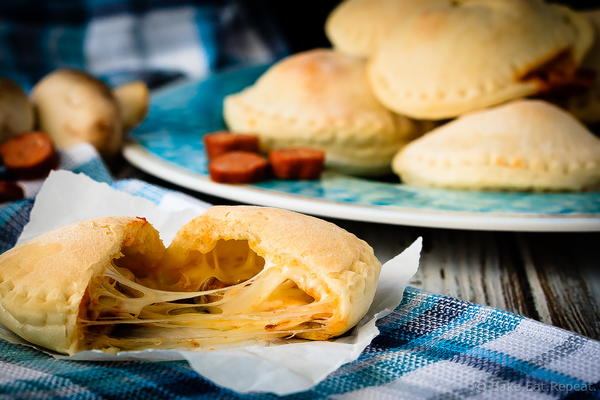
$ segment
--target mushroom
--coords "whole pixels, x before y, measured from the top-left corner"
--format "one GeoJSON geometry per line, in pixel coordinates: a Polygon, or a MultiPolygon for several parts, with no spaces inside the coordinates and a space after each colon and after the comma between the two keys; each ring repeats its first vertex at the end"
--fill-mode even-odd
{"type": "Polygon", "coordinates": [[[40,130],[49,133],[58,148],[65,148],[81,142],[90,142],[102,153],[108,155],[114,154],[119,148],[122,138],[122,127],[119,108],[117,102],[110,89],[101,81],[81,71],[66,69],[62,69],[45,76],[34,88],[32,94],[32,100],[37,113],[40,130]]]}
{"type": "Polygon", "coordinates": [[[15,134],[30,131],[33,129],[34,118],[32,106],[26,94],[20,86],[11,80],[0,78],[0,141],[4,141],[15,134]]]}
{"type": "Polygon", "coordinates": [[[118,101],[121,112],[121,118],[124,131],[126,132],[130,130],[143,120],[148,111],[149,99],[149,90],[146,84],[141,81],[134,81],[118,87],[113,90],[113,94],[118,101]]]}
{"type": "Polygon", "coordinates": [[[46,76],[33,88],[32,99],[38,117],[39,129],[48,133],[59,148],[65,148],[81,142],[90,142],[102,155],[110,156],[119,151],[123,137],[123,132],[136,124],[144,117],[148,99],[148,91],[144,84],[140,82],[123,86],[114,92],[100,80],[82,71],[71,69],[60,69],[46,76]]]}

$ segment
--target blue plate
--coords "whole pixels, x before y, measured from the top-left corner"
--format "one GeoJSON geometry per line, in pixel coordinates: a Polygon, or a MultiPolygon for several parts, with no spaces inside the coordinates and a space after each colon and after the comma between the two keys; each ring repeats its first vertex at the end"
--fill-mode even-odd
{"type": "Polygon", "coordinates": [[[163,90],[153,95],[148,116],[142,125],[130,134],[135,143],[126,146],[124,153],[128,160],[143,170],[174,183],[196,190],[243,202],[288,208],[317,215],[387,223],[437,227],[473,229],[542,231],[579,231],[600,230],[600,193],[523,193],[463,191],[413,187],[405,184],[369,180],[328,172],[318,181],[294,181],[272,180],[253,185],[224,185],[211,182],[208,178],[207,163],[202,138],[203,133],[226,129],[222,118],[222,104],[224,96],[237,92],[250,85],[267,69],[266,65],[213,76],[203,81],[180,84],[163,90]]]}

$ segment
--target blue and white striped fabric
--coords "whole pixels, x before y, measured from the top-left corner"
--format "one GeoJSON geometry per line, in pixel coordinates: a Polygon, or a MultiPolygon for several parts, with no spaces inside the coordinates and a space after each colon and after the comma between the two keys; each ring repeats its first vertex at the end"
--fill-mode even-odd
{"type": "MultiPolygon", "coordinates": [[[[428,293],[410,287],[405,290],[403,302],[394,312],[378,322],[381,333],[356,361],[343,366],[311,390],[287,396],[291,399],[449,399],[521,399],[600,398],[600,342],[503,311],[473,304],[454,298],[428,293]]],[[[186,362],[84,362],[57,360],[33,349],[0,340],[0,399],[54,398],[59,399],[205,399],[268,399],[277,397],[269,394],[239,394],[219,387],[197,375],[186,362]]],[[[62,167],[87,174],[93,178],[111,183],[113,187],[160,203],[167,197],[177,197],[182,201],[197,201],[189,197],[135,180],[113,181],[90,147],[82,146],[63,155],[62,167]]],[[[0,206],[0,253],[12,246],[28,217],[33,200],[24,200],[0,206]]]]}
{"type": "Polygon", "coordinates": [[[0,76],[12,79],[28,89],[46,74],[57,68],[66,67],[85,69],[114,85],[137,79],[145,80],[152,87],[179,78],[202,78],[210,73],[233,67],[240,67],[271,62],[287,54],[287,48],[273,22],[264,16],[260,21],[253,20],[254,13],[245,12],[243,8],[252,6],[235,0],[212,1],[208,0],[87,0],[83,1],[61,0],[19,0],[0,2],[0,76]]]}

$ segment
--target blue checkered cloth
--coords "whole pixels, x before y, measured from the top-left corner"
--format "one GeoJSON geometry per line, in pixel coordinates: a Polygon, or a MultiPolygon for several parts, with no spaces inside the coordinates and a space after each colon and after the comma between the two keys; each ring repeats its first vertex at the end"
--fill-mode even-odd
{"type": "MultiPolygon", "coordinates": [[[[287,396],[291,399],[413,399],[448,400],[468,398],[513,399],[599,398],[600,364],[600,342],[507,312],[408,287],[401,305],[392,313],[377,323],[381,333],[365,350],[358,360],[344,365],[311,390],[287,396]]],[[[0,341],[0,399],[54,398],[59,399],[237,399],[269,399],[277,396],[269,394],[240,394],[221,388],[199,376],[185,361],[159,362],[89,362],[58,360],[31,348],[0,341]]],[[[107,182],[117,189],[147,198],[157,203],[170,191],[136,180],[114,181],[89,146],[74,154],[63,154],[61,167],[86,174],[98,180],[107,182]]],[[[0,253],[11,247],[28,218],[33,202],[29,199],[0,206],[0,253]]]]}
{"type": "Polygon", "coordinates": [[[233,0],[210,1],[205,0],[11,0],[0,2],[0,77],[10,78],[28,89],[46,74],[57,68],[68,67],[84,69],[114,85],[137,79],[145,80],[152,88],[177,78],[199,79],[213,72],[231,68],[268,63],[286,55],[288,51],[278,27],[269,16],[268,10],[251,13],[252,4],[233,0]]]}

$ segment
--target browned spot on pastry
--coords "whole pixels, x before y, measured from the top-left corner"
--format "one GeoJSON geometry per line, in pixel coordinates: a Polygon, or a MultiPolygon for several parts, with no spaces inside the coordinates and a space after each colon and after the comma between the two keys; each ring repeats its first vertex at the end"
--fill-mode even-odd
{"type": "Polygon", "coordinates": [[[523,160],[520,158],[519,158],[512,160],[512,162],[510,164],[511,167],[515,168],[519,168],[523,166],[523,160]]]}
{"type": "Polygon", "coordinates": [[[506,160],[501,156],[498,156],[495,161],[495,164],[498,166],[506,166],[507,164],[506,160]]]}

